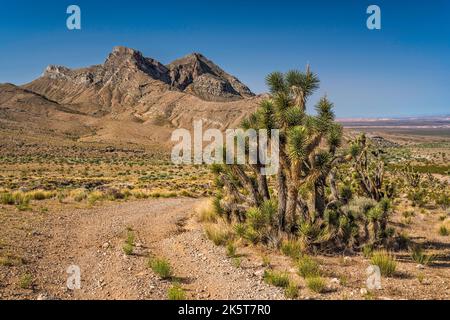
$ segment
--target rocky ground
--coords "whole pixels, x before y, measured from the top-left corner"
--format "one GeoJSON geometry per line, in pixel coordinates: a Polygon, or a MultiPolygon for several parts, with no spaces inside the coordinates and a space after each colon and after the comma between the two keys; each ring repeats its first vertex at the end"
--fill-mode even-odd
{"type": "Polygon", "coordinates": [[[216,247],[205,238],[200,226],[192,216],[195,205],[201,200],[185,199],[164,199],[114,204],[110,204],[100,208],[67,210],[44,213],[20,213],[2,210],[2,223],[14,224],[15,228],[2,229],[1,236],[2,241],[8,238],[8,243],[2,244],[4,250],[14,248],[16,257],[23,259],[23,263],[11,266],[0,265],[0,299],[166,299],[168,290],[171,285],[169,281],[161,280],[147,267],[148,256],[165,257],[169,260],[180,283],[186,289],[188,297],[192,299],[283,299],[283,292],[262,282],[262,267],[257,261],[246,264],[245,268],[236,269],[226,256],[223,248],[216,247]],[[81,268],[81,290],[69,291],[66,285],[68,275],[66,269],[73,264],[81,268]],[[122,249],[128,230],[132,230],[136,237],[134,255],[125,255],[122,249]],[[28,288],[20,288],[24,273],[32,276],[32,285],[28,288]]]}
{"type": "Polygon", "coordinates": [[[424,267],[411,260],[408,251],[396,251],[397,269],[395,276],[382,279],[382,290],[367,292],[365,285],[367,277],[366,270],[371,262],[360,254],[350,255],[320,255],[316,256],[324,275],[327,290],[320,294],[312,292],[298,275],[295,263],[289,258],[275,251],[259,246],[253,246],[240,243],[237,248],[238,266],[233,258],[227,257],[225,248],[216,246],[206,238],[203,228],[195,216],[195,208],[205,200],[199,199],[176,198],[104,203],[90,208],[50,206],[48,212],[39,210],[20,212],[12,207],[0,206],[0,299],[167,299],[168,290],[174,282],[160,279],[148,266],[149,257],[161,257],[167,259],[173,268],[175,281],[180,283],[189,299],[285,299],[283,290],[264,283],[263,279],[264,269],[262,256],[266,257],[275,271],[288,272],[299,288],[299,299],[450,299],[450,237],[440,236],[437,232],[443,212],[425,212],[416,214],[408,224],[403,223],[401,215],[394,217],[393,223],[398,229],[408,233],[412,241],[422,244],[429,254],[435,255],[434,263],[424,267]],[[69,276],[66,271],[72,264],[81,268],[81,289],[73,291],[67,289],[66,283],[69,276]],[[125,255],[123,248],[129,232],[135,234],[133,255],[125,255]],[[24,285],[27,275],[29,284],[24,285]]]}

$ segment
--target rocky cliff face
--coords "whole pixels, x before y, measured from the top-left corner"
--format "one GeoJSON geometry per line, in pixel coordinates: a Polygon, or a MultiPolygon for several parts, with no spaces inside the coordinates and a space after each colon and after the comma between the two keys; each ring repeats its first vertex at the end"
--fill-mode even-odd
{"type": "Polygon", "coordinates": [[[109,114],[116,115],[127,111],[139,105],[153,103],[156,96],[168,91],[182,92],[193,95],[205,101],[218,101],[223,102],[239,100],[255,96],[250,90],[236,78],[228,74],[212,62],[199,54],[189,55],[166,66],[153,59],[144,57],[142,53],[136,50],[124,47],[115,47],[103,64],[74,70],[61,66],[48,66],[42,77],[24,87],[59,103],[74,105],[81,112],[98,116],[109,114]]]}
{"type": "Polygon", "coordinates": [[[170,78],[172,86],[194,94],[206,100],[218,100],[237,99],[245,97],[250,97],[255,96],[248,87],[243,84],[236,78],[228,74],[212,62],[199,53],[195,53],[175,61],[168,65],[170,78]]]}

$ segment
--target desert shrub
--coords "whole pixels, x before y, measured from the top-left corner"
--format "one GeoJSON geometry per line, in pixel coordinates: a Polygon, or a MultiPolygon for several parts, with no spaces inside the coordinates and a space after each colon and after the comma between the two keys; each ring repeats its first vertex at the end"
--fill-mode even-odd
{"type": "Polygon", "coordinates": [[[134,251],[134,246],[129,244],[130,243],[126,243],[122,246],[123,252],[127,255],[132,255],[134,251]]]}
{"type": "Polygon", "coordinates": [[[235,233],[238,237],[243,238],[245,235],[247,228],[247,226],[245,224],[241,223],[236,223],[233,228],[235,233]]]}
{"type": "Polygon", "coordinates": [[[10,254],[6,254],[2,256],[0,256],[0,265],[3,266],[7,267],[18,266],[22,265],[25,262],[23,258],[10,254]]]}
{"type": "Polygon", "coordinates": [[[221,195],[219,194],[215,196],[212,202],[212,205],[216,214],[220,216],[223,215],[224,211],[221,204],[221,195]]]}
{"type": "Polygon", "coordinates": [[[261,239],[261,234],[256,230],[252,227],[251,226],[246,228],[243,238],[247,240],[253,244],[257,244],[261,239]]]}
{"type": "Polygon", "coordinates": [[[302,255],[302,248],[301,244],[297,241],[291,240],[286,240],[282,242],[281,247],[280,249],[283,254],[290,257],[294,259],[299,259],[302,255]]]}
{"type": "Polygon", "coordinates": [[[27,206],[29,203],[31,199],[29,195],[20,191],[16,191],[18,192],[14,192],[13,195],[14,203],[18,206],[27,206]]]}
{"type": "Polygon", "coordinates": [[[363,246],[362,249],[363,256],[366,258],[371,258],[373,254],[374,249],[372,245],[371,244],[367,244],[363,246]]]}
{"type": "Polygon", "coordinates": [[[445,210],[450,207],[450,195],[446,193],[441,193],[437,195],[435,200],[436,204],[440,206],[443,210],[445,210]]]}
{"type": "Polygon", "coordinates": [[[163,279],[168,279],[172,277],[172,269],[169,262],[166,259],[162,258],[156,258],[152,259],[149,259],[148,265],[149,265],[153,272],[163,279]]]}
{"type": "Polygon", "coordinates": [[[94,191],[89,194],[87,199],[89,204],[92,205],[93,205],[99,201],[103,200],[104,198],[104,196],[102,192],[98,191],[94,191]]]}
{"type": "Polygon", "coordinates": [[[149,194],[143,190],[139,189],[133,189],[135,190],[131,190],[131,194],[134,198],[139,199],[145,199],[149,198],[149,194]]]}
{"type": "Polygon", "coordinates": [[[3,192],[1,193],[0,194],[0,203],[4,205],[11,205],[15,204],[15,201],[12,193],[8,192],[3,192]]]}
{"type": "Polygon", "coordinates": [[[242,259],[239,257],[235,257],[232,259],[232,263],[234,267],[239,268],[241,267],[242,263],[242,259]]]}
{"type": "Polygon", "coordinates": [[[322,277],[318,276],[310,276],[305,279],[307,287],[312,291],[318,293],[322,293],[325,291],[326,285],[325,281],[322,277]]]}
{"type": "Polygon", "coordinates": [[[88,194],[86,190],[84,189],[78,189],[70,192],[70,196],[75,200],[73,201],[80,202],[84,200],[88,197],[88,194]]]}
{"type": "Polygon", "coordinates": [[[345,205],[346,204],[351,200],[353,196],[353,192],[351,186],[347,185],[343,185],[340,189],[339,192],[339,196],[345,205]]]}
{"type": "Polygon", "coordinates": [[[230,231],[221,229],[219,226],[215,225],[209,225],[205,227],[205,231],[206,235],[209,240],[213,241],[214,244],[218,246],[222,246],[226,244],[231,237],[230,231]]]}
{"type": "Polygon", "coordinates": [[[399,249],[408,249],[411,243],[411,239],[410,238],[406,233],[402,232],[397,235],[396,241],[398,245],[399,249]]]}
{"type": "Polygon", "coordinates": [[[424,188],[418,187],[420,188],[415,188],[409,191],[407,195],[407,198],[411,201],[413,206],[417,206],[421,207],[425,205],[426,204],[426,200],[427,190],[424,188]]]}
{"type": "Polygon", "coordinates": [[[414,246],[412,249],[410,254],[412,259],[417,263],[424,265],[428,265],[433,262],[434,258],[432,255],[429,255],[425,254],[425,253],[421,246],[414,246]]]}
{"type": "Polygon", "coordinates": [[[169,288],[168,293],[168,300],[173,300],[178,301],[187,300],[185,291],[181,286],[180,284],[175,284],[169,288]]]}
{"type": "Polygon", "coordinates": [[[449,230],[445,225],[441,225],[439,229],[439,235],[443,236],[447,236],[450,235],[450,231],[449,230]]]}
{"type": "Polygon", "coordinates": [[[320,268],[318,262],[314,259],[309,256],[305,255],[299,259],[298,264],[298,273],[304,278],[310,277],[313,276],[319,276],[320,274],[320,268]]]}
{"type": "Polygon", "coordinates": [[[19,280],[19,284],[20,288],[25,289],[30,289],[32,285],[33,280],[31,275],[27,273],[22,275],[19,280]]]}
{"type": "Polygon", "coordinates": [[[164,192],[160,194],[160,197],[163,198],[173,198],[177,197],[177,193],[175,192],[164,192]]]}
{"type": "Polygon", "coordinates": [[[261,258],[262,262],[262,266],[265,267],[270,267],[271,265],[270,257],[267,255],[262,255],[261,258]]]}
{"type": "Polygon", "coordinates": [[[213,223],[217,222],[218,216],[211,202],[212,201],[205,201],[196,208],[197,215],[199,223],[200,222],[206,222],[213,223]]]}
{"type": "Polygon", "coordinates": [[[127,230],[127,234],[125,242],[122,248],[125,254],[128,255],[132,255],[134,250],[134,248],[135,236],[133,232],[129,227],[127,230]]]}
{"type": "Polygon", "coordinates": [[[36,190],[28,193],[29,197],[33,200],[40,201],[53,198],[55,196],[55,192],[48,191],[42,190],[36,190]]]}
{"type": "Polygon", "coordinates": [[[285,294],[286,298],[290,299],[294,299],[298,298],[298,294],[299,290],[297,285],[291,281],[288,286],[287,286],[285,290],[285,294]]]}
{"type": "Polygon", "coordinates": [[[226,253],[228,257],[235,257],[236,253],[236,247],[233,242],[229,241],[231,242],[228,242],[226,249],[226,253]]]}
{"type": "Polygon", "coordinates": [[[289,277],[287,272],[279,272],[272,270],[269,269],[264,271],[264,281],[269,284],[279,287],[281,287],[286,288],[289,284],[290,282],[289,277]]]}
{"type": "Polygon", "coordinates": [[[386,251],[382,250],[380,251],[375,251],[372,256],[371,261],[372,264],[378,266],[380,269],[381,274],[385,276],[393,276],[395,272],[397,264],[395,259],[393,255],[386,251]]]}

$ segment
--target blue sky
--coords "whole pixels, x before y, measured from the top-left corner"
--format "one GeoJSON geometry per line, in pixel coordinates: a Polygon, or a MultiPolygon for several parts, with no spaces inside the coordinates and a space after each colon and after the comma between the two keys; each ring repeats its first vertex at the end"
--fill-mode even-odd
{"type": "Polygon", "coordinates": [[[339,117],[363,117],[450,114],[450,1],[443,0],[425,1],[378,0],[308,1],[267,1],[261,0],[193,1],[140,1],[136,0],[120,1],[60,1],[2,1],[0,3],[0,82],[23,84],[39,76],[47,65],[54,64],[76,67],[102,63],[114,45],[124,45],[138,49],[146,55],[165,63],[192,52],[200,52],[243,81],[256,93],[266,91],[264,78],[269,72],[303,68],[309,62],[322,81],[321,90],[311,99],[313,104],[324,92],[333,100],[339,117]],[[66,7],[71,4],[78,4],[82,11],[82,31],[69,31],[66,27],[66,7]],[[366,28],[366,9],[371,4],[379,4],[382,14],[382,29],[371,31],[366,28]]]}

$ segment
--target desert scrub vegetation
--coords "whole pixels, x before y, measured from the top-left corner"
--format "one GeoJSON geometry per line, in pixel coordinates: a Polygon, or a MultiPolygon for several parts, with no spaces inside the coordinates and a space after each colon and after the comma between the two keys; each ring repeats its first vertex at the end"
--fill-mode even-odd
{"type": "Polygon", "coordinates": [[[450,234],[450,230],[445,226],[447,225],[442,225],[439,227],[439,231],[438,231],[440,236],[449,236],[450,234]]]}
{"type": "Polygon", "coordinates": [[[31,289],[33,283],[33,279],[31,274],[27,273],[24,273],[19,279],[19,287],[22,289],[31,289]]]}
{"type": "Polygon", "coordinates": [[[218,246],[222,246],[226,245],[231,238],[232,237],[232,233],[228,230],[226,226],[222,226],[210,224],[210,225],[205,226],[205,233],[208,239],[212,241],[214,244],[218,246]]]}
{"type": "Polygon", "coordinates": [[[371,263],[374,265],[378,266],[380,269],[381,274],[384,276],[390,277],[394,275],[396,270],[397,264],[397,263],[393,255],[387,251],[383,250],[381,250],[373,252],[371,259],[371,263]]]}
{"type": "Polygon", "coordinates": [[[285,288],[289,286],[290,282],[289,274],[286,272],[281,272],[270,269],[266,269],[263,276],[264,281],[269,284],[279,287],[285,288]]]}
{"type": "Polygon", "coordinates": [[[171,278],[173,274],[171,266],[168,260],[167,260],[163,258],[149,258],[148,263],[148,265],[154,273],[158,275],[161,279],[169,279],[171,278]]]}
{"type": "MultiPolygon", "coordinates": [[[[388,223],[393,210],[390,200],[396,193],[395,185],[385,179],[385,164],[382,150],[376,148],[366,136],[362,134],[349,142],[347,146],[343,146],[343,129],[335,120],[333,103],[325,96],[315,105],[316,115],[306,114],[306,108],[309,97],[319,88],[319,79],[308,67],[305,72],[291,71],[285,74],[277,72],[270,74],[266,80],[271,96],[262,102],[257,110],[241,123],[243,129],[265,130],[270,138],[272,129],[278,129],[280,136],[279,154],[280,158],[279,170],[272,176],[262,175],[263,164],[259,161],[252,163],[210,166],[217,192],[213,202],[217,216],[231,225],[236,236],[252,244],[260,244],[279,249],[294,260],[307,253],[328,252],[341,252],[347,250],[359,250],[368,243],[375,248],[388,246],[394,233],[388,223]]],[[[224,237],[215,236],[215,232],[207,231],[208,237],[218,243],[226,243],[224,237]]],[[[251,141],[245,139],[247,147],[251,141]]]]}
{"type": "Polygon", "coordinates": [[[281,244],[281,245],[280,249],[283,254],[295,260],[300,259],[302,256],[303,247],[302,245],[299,241],[293,240],[284,240],[281,244]]]}
{"type": "Polygon", "coordinates": [[[433,263],[434,259],[434,257],[435,256],[426,254],[421,246],[417,245],[413,247],[410,254],[413,261],[419,264],[425,265],[426,266],[433,263]]]}
{"type": "Polygon", "coordinates": [[[305,255],[298,260],[298,274],[304,278],[319,276],[320,276],[320,267],[318,262],[314,259],[309,256],[305,255]]]}
{"type": "Polygon", "coordinates": [[[285,294],[286,298],[294,300],[292,299],[294,299],[298,298],[299,294],[299,289],[297,285],[293,282],[291,281],[287,287],[285,289],[285,294]]]}
{"type": "Polygon", "coordinates": [[[122,248],[123,248],[124,253],[127,255],[132,255],[134,251],[135,241],[135,235],[132,229],[128,228],[127,230],[126,239],[124,244],[122,248]]]}
{"type": "Polygon", "coordinates": [[[229,241],[226,247],[226,253],[228,257],[233,258],[236,256],[237,250],[236,245],[231,241],[229,241]]]}
{"type": "Polygon", "coordinates": [[[206,200],[197,206],[196,211],[198,221],[201,222],[213,223],[217,222],[218,218],[218,215],[212,202],[212,200],[206,200]]]}
{"type": "Polygon", "coordinates": [[[55,150],[49,154],[43,154],[37,149],[33,155],[23,155],[19,149],[16,155],[0,155],[0,203],[6,205],[17,205],[12,198],[12,194],[16,192],[29,194],[31,201],[38,201],[50,199],[59,200],[59,204],[85,203],[89,205],[88,198],[92,192],[101,192],[103,196],[91,196],[92,203],[98,203],[102,200],[113,201],[125,201],[131,199],[166,198],[185,196],[190,197],[210,196],[212,191],[204,186],[211,182],[211,175],[208,169],[200,166],[181,166],[172,164],[166,155],[158,154],[149,155],[141,152],[129,151],[125,154],[101,150],[89,149],[80,156],[73,155],[70,147],[66,150],[55,150]]]}
{"type": "Polygon", "coordinates": [[[25,260],[23,258],[19,257],[18,256],[11,253],[4,253],[0,252],[0,266],[10,267],[23,265],[25,262],[25,260]]]}
{"type": "Polygon", "coordinates": [[[326,283],[324,279],[320,276],[309,276],[305,279],[307,288],[316,293],[324,293],[326,288],[326,283]]]}
{"type": "Polygon", "coordinates": [[[175,283],[169,288],[167,296],[168,296],[168,300],[173,300],[177,301],[187,300],[186,294],[185,291],[179,283],[175,283]]]}

